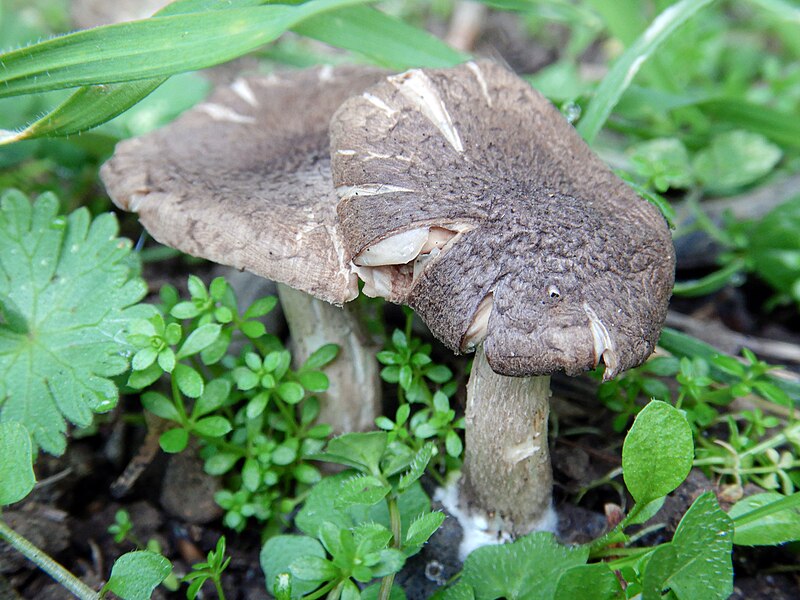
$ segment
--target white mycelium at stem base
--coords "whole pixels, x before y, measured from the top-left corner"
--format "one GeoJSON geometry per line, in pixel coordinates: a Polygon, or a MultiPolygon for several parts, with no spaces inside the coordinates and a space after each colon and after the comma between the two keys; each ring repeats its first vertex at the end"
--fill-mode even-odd
{"type": "Polygon", "coordinates": [[[552,504],[552,473],[548,447],[549,377],[508,377],[495,373],[488,364],[482,346],[478,346],[467,388],[465,460],[461,480],[451,490],[446,490],[440,497],[448,510],[458,518],[464,532],[460,553],[463,558],[478,546],[502,542],[535,530],[555,531],[557,520],[552,504]]]}

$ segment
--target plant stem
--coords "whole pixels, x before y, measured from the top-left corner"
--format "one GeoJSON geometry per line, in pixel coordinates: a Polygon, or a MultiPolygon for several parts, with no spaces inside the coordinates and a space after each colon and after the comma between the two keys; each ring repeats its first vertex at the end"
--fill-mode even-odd
{"type": "MultiPolygon", "coordinates": [[[[402,547],[402,536],[401,517],[398,502],[396,497],[393,496],[388,499],[388,504],[391,528],[393,536],[392,547],[399,549],[402,547]]],[[[394,572],[382,578],[378,600],[389,600],[395,576],[394,572]]]]}
{"type": "Polygon", "coordinates": [[[332,588],[341,581],[337,579],[329,582],[324,586],[312,593],[304,596],[304,600],[315,600],[323,596],[329,592],[332,588]]]}
{"type": "Polygon", "coordinates": [[[216,590],[219,600],[226,600],[226,598],[221,583],[219,576],[218,576],[213,579],[216,590]]]}
{"type": "Polygon", "coordinates": [[[0,539],[4,540],[11,546],[44,571],[58,583],[74,595],[82,600],[99,600],[100,595],[81,581],[57,562],[25,538],[13,530],[4,522],[0,519],[0,539]]]}

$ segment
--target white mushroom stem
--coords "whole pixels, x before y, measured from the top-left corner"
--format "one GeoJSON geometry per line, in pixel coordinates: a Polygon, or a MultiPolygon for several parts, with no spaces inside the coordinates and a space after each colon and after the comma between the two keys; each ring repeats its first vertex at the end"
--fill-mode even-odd
{"type": "Polygon", "coordinates": [[[495,373],[488,364],[482,345],[477,348],[467,389],[465,462],[460,487],[460,503],[477,526],[486,525],[484,536],[499,541],[535,530],[555,530],[555,516],[552,510],[552,473],[548,447],[549,377],[508,377],[495,373]]]}
{"type": "Polygon", "coordinates": [[[317,421],[331,424],[335,434],[373,429],[375,419],[380,413],[381,390],[378,364],[375,358],[376,349],[367,346],[359,322],[348,307],[340,308],[284,285],[278,283],[278,292],[290,333],[295,368],[301,366],[313,352],[324,344],[335,343],[341,347],[339,356],[324,369],[331,383],[326,393],[317,394],[321,403],[321,411],[317,421]]]}

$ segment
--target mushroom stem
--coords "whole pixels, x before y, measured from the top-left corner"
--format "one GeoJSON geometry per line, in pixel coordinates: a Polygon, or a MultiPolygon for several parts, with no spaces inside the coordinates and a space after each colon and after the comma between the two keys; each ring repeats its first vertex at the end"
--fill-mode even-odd
{"type": "Polygon", "coordinates": [[[552,473],[548,448],[549,376],[520,378],[504,376],[494,372],[489,365],[481,344],[476,351],[467,390],[465,462],[460,487],[461,504],[474,516],[486,517],[490,533],[500,540],[527,533],[535,529],[552,529],[552,473]]]}
{"type": "Polygon", "coordinates": [[[290,333],[293,358],[296,367],[302,365],[315,350],[326,344],[334,343],[340,346],[340,355],[324,369],[330,383],[327,392],[317,394],[322,404],[318,422],[331,424],[334,434],[372,429],[380,408],[380,378],[374,349],[367,347],[360,325],[348,307],[340,308],[283,284],[278,284],[278,293],[290,333]]]}

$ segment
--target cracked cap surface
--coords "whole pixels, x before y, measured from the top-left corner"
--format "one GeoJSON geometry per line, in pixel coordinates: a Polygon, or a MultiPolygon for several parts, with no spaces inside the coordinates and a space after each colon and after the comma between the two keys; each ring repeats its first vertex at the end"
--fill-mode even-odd
{"type": "Polygon", "coordinates": [[[388,78],[344,102],[331,121],[332,178],[341,198],[338,208],[340,229],[349,261],[374,243],[412,228],[461,224],[469,227],[450,247],[431,260],[402,296],[392,299],[412,306],[438,338],[455,351],[463,351],[465,336],[481,301],[491,294],[493,302],[484,344],[490,366],[498,373],[516,376],[542,375],[561,370],[572,375],[605,361],[607,377],[643,362],[653,350],[665,317],[674,279],[674,253],[669,230],[659,211],[628,188],[590,149],[550,103],[525,82],[498,65],[480,61],[442,70],[414,70],[388,78]]]}
{"type": "Polygon", "coordinates": [[[111,198],[122,209],[137,212],[141,223],[156,240],[186,253],[245,270],[301,290],[338,305],[354,298],[358,292],[356,276],[352,273],[341,244],[335,208],[337,199],[331,183],[328,130],[330,116],[346,98],[377,82],[385,73],[377,69],[358,67],[323,68],[241,79],[230,86],[217,89],[209,99],[190,110],[170,125],[146,135],[119,143],[112,158],[102,168],[101,177],[111,198]]]}

